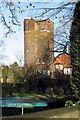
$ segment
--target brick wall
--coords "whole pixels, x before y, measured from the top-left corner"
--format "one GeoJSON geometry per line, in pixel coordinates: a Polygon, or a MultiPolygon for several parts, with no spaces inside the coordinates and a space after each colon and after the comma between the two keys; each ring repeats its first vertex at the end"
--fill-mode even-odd
{"type": "Polygon", "coordinates": [[[42,20],[26,19],[24,19],[24,66],[26,71],[29,70],[45,69],[48,68],[46,69],[50,69],[50,71],[53,71],[53,65],[52,65],[47,68],[48,65],[50,60],[51,59],[53,60],[54,55],[52,54],[51,58],[50,58],[48,54],[48,51],[52,48],[53,48],[54,43],[53,40],[53,23],[50,19],[42,20]],[[44,62],[45,66],[44,64],[45,67],[41,67],[44,62]],[[38,65],[38,69],[37,67],[38,65]]]}

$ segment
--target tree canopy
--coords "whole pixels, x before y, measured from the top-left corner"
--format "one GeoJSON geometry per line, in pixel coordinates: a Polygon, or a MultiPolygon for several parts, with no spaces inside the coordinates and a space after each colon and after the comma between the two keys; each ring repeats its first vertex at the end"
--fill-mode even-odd
{"type": "Polygon", "coordinates": [[[74,91],[77,96],[80,96],[80,2],[79,2],[77,3],[76,4],[74,12],[73,19],[73,20],[70,33],[70,47],[71,61],[72,72],[73,80],[73,87],[74,91]]]}
{"type": "Polygon", "coordinates": [[[24,71],[23,67],[21,67],[16,63],[18,62],[15,62],[11,65],[9,66],[11,67],[7,66],[4,65],[2,70],[2,74],[3,82],[8,83],[6,82],[11,83],[18,83],[23,81],[24,77],[24,71]]]}

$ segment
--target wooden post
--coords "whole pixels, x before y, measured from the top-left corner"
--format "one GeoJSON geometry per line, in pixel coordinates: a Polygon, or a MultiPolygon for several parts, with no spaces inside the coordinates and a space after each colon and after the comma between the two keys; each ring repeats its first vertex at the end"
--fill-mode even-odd
{"type": "Polygon", "coordinates": [[[24,114],[24,110],[22,106],[22,116],[24,114]]]}

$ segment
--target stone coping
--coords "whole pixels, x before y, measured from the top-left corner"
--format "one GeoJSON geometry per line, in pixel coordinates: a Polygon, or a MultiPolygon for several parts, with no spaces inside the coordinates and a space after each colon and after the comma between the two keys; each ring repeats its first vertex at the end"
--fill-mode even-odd
{"type": "Polygon", "coordinates": [[[13,119],[11,118],[15,119],[13,118],[19,119],[19,118],[23,120],[23,118],[27,119],[28,118],[33,118],[31,119],[35,118],[39,119],[37,118],[45,118],[43,119],[48,118],[79,118],[80,120],[80,106],[76,106],[78,107],[67,107],[69,108],[65,107],[56,109],[47,110],[33,113],[26,114],[22,115],[18,115],[14,116],[3,117],[4,119],[5,120],[9,120],[10,118],[13,119]]]}

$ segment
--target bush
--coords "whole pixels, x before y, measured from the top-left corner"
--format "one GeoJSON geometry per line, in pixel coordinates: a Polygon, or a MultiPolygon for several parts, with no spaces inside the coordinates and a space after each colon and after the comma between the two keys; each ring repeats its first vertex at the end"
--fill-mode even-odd
{"type": "Polygon", "coordinates": [[[10,84],[3,83],[2,86],[2,97],[6,97],[9,96],[9,92],[10,84]]]}
{"type": "Polygon", "coordinates": [[[74,102],[70,100],[68,100],[67,102],[66,100],[65,107],[77,106],[80,105],[80,100],[76,102],[74,102]]]}
{"type": "Polygon", "coordinates": [[[75,104],[73,104],[73,101],[69,100],[67,102],[66,100],[65,107],[75,106],[75,104]]]}
{"type": "Polygon", "coordinates": [[[27,82],[22,82],[20,83],[3,83],[2,86],[2,97],[14,96],[13,95],[13,93],[25,93],[29,92],[29,86],[27,82]]]}
{"type": "Polygon", "coordinates": [[[73,94],[72,91],[70,79],[70,75],[64,75],[63,72],[61,72],[57,70],[54,72],[54,80],[53,78],[54,84],[54,93],[57,95],[72,95],[73,94]]]}

